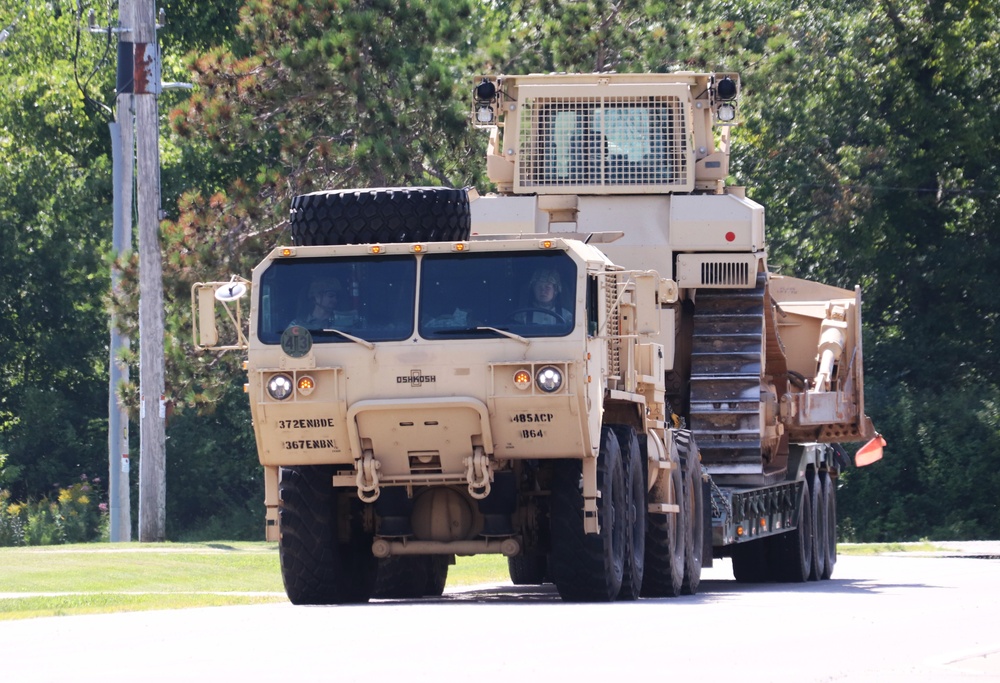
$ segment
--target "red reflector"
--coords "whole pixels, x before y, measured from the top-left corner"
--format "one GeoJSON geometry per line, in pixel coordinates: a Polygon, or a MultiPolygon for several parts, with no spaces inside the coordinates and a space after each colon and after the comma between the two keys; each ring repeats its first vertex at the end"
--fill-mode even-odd
{"type": "Polygon", "coordinates": [[[726,233],[725,238],[727,242],[733,242],[736,238],[736,236],[734,232],[730,231],[726,233]]]}
{"type": "Polygon", "coordinates": [[[875,437],[858,450],[855,456],[855,463],[857,467],[861,467],[869,465],[879,460],[883,457],[883,447],[887,445],[886,441],[880,434],[875,437]]]}

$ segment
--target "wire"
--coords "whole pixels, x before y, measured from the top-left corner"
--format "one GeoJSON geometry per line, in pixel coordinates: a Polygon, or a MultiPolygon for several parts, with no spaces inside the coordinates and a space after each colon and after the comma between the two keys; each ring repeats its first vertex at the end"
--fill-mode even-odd
{"type": "Polygon", "coordinates": [[[75,41],[73,57],[73,68],[74,80],[86,103],[94,107],[104,114],[108,122],[115,120],[113,110],[108,105],[93,98],[88,94],[87,89],[92,79],[107,61],[111,48],[113,34],[110,29],[112,6],[108,3],[108,29],[104,53],[82,84],[80,79],[79,58],[82,41],[81,37],[82,33],[81,25],[83,20],[83,1],[77,0],[76,11],[75,41]]]}
{"type": "Polygon", "coordinates": [[[24,5],[20,11],[15,17],[10,24],[0,31],[0,43],[4,42],[9,37],[19,21],[23,18],[27,11],[30,0],[25,0],[24,5]]]}

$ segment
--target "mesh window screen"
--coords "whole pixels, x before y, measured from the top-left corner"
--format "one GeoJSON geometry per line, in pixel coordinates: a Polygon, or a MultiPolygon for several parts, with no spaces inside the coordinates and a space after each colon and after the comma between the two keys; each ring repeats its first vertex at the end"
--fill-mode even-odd
{"type": "Polygon", "coordinates": [[[527,98],[521,108],[518,174],[518,182],[521,188],[584,186],[623,187],[684,185],[688,180],[687,132],[680,98],[673,96],[641,96],[637,97],[599,97],[527,98]]]}

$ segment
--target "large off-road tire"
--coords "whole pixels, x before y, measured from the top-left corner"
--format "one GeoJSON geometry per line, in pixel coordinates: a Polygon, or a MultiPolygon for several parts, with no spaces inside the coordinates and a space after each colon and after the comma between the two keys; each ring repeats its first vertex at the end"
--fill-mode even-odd
{"type": "Polygon", "coordinates": [[[813,555],[810,579],[814,581],[822,579],[826,571],[826,562],[828,550],[828,530],[826,516],[826,503],[823,492],[823,486],[820,473],[814,470],[812,474],[808,479],[810,494],[810,504],[812,511],[815,528],[815,533],[813,547],[813,555]]]}
{"type": "Polygon", "coordinates": [[[546,581],[548,572],[546,556],[537,554],[522,554],[508,557],[508,567],[511,580],[514,585],[540,585],[546,581]]]}
{"type": "Polygon", "coordinates": [[[702,568],[704,544],[705,505],[702,483],[701,466],[698,450],[693,437],[681,431],[678,437],[678,448],[684,467],[684,503],[687,510],[685,532],[685,558],[684,573],[681,592],[687,595],[696,594],[699,586],[702,568]]]}
{"type": "Polygon", "coordinates": [[[471,215],[467,192],[463,189],[436,187],[405,187],[401,188],[375,188],[325,191],[296,196],[292,201],[290,222],[293,244],[300,246],[468,240],[471,232],[471,215]]]}
{"type": "Polygon", "coordinates": [[[294,604],[334,604],[367,602],[370,598],[375,577],[376,561],[371,552],[371,537],[362,530],[360,522],[360,503],[355,497],[339,499],[331,484],[333,470],[325,466],[305,466],[294,468],[282,468],[279,489],[279,508],[280,526],[279,555],[283,581],[288,598],[294,604]],[[341,530],[348,530],[349,538],[341,538],[341,530]]]}
{"type": "Polygon", "coordinates": [[[617,597],[621,600],[634,600],[639,598],[643,581],[645,557],[646,522],[648,505],[646,501],[647,481],[644,457],[634,428],[623,425],[611,426],[618,440],[623,464],[626,487],[625,507],[622,513],[626,527],[625,553],[622,586],[617,597]]]}
{"type": "Polygon", "coordinates": [[[378,561],[377,576],[372,594],[373,599],[413,599],[427,596],[441,597],[446,583],[450,560],[449,556],[427,555],[406,555],[383,558],[378,561]]]}
{"type": "Polygon", "coordinates": [[[804,480],[800,491],[799,502],[799,511],[796,528],[773,539],[773,555],[772,572],[775,579],[788,582],[804,582],[809,580],[812,568],[813,544],[815,540],[815,522],[810,503],[810,492],[807,484],[804,480]]]}
{"type": "Polygon", "coordinates": [[[678,459],[669,471],[669,484],[674,493],[669,499],[676,501],[680,508],[679,513],[668,513],[650,512],[647,517],[645,552],[645,567],[642,590],[642,597],[676,597],[680,595],[683,581],[686,550],[685,545],[686,516],[683,501],[683,474],[678,459]]]}
{"type": "Polygon", "coordinates": [[[826,560],[822,579],[829,580],[832,576],[837,559],[837,523],[836,500],[836,486],[833,478],[826,471],[822,476],[824,506],[826,513],[827,539],[826,560]]]}
{"type": "Polygon", "coordinates": [[[624,567],[625,525],[617,513],[624,508],[626,487],[618,442],[613,432],[605,426],[601,433],[601,442],[597,466],[597,485],[601,495],[597,500],[600,534],[587,534],[584,530],[584,503],[582,489],[582,460],[574,459],[556,461],[553,474],[550,509],[551,527],[551,551],[549,557],[550,575],[564,601],[607,602],[615,600],[621,588],[624,567]]]}

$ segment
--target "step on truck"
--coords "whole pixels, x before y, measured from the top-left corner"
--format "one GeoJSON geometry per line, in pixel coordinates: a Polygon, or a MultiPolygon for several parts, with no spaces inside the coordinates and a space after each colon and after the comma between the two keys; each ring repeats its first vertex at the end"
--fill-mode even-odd
{"type": "Polygon", "coordinates": [[[836,562],[836,481],[848,461],[839,443],[867,440],[865,461],[878,458],[883,444],[864,411],[860,293],[768,272],[763,208],[727,184],[730,130],[736,120],[741,87],[736,73],[670,73],[482,76],[472,86],[470,121],[489,132],[486,163],[495,192],[429,187],[332,190],[297,196],[291,206],[292,245],[275,247],[248,279],[193,285],[194,344],[201,349],[243,351],[258,455],[265,472],[266,538],[277,541],[286,593],[296,604],[325,604],[440,595],[456,555],[504,554],[515,585],[553,583],[566,601],[605,601],[693,594],[712,558],[731,557],[737,581],[828,580],[836,562]]]}

